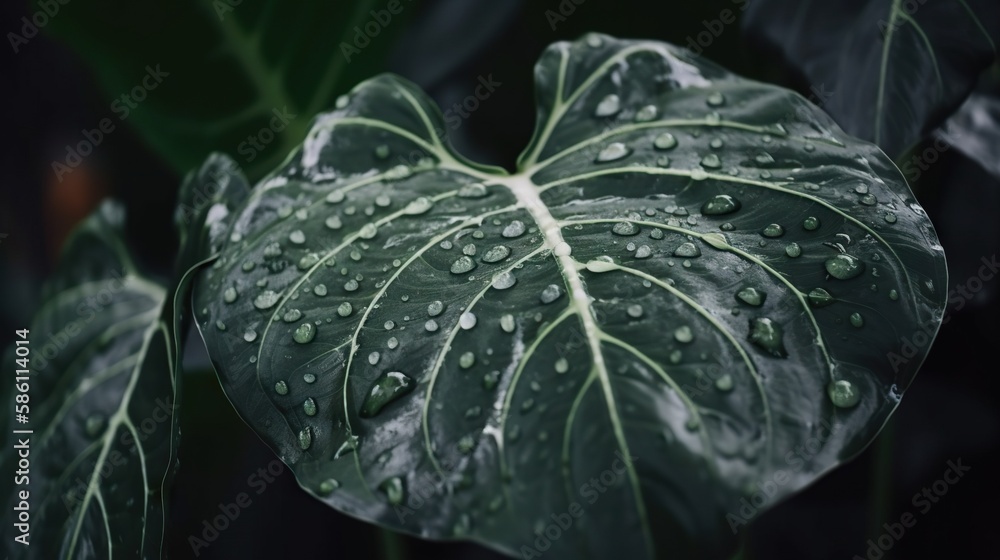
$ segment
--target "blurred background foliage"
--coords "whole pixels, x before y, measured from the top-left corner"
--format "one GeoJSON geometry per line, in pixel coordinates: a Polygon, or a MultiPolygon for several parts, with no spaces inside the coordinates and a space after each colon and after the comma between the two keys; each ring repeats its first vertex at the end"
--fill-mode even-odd
{"type": "MultiPolygon", "coordinates": [[[[398,12],[365,42],[358,33],[389,0],[319,3],[240,0],[183,0],[168,3],[70,0],[32,38],[23,33],[24,20],[39,11],[39,5],[9,0],[0,9],[3,30],[21,35],[1,57],[6,132],[0,152],[0,269],[3,345],[9,344],[14,329],[25,327],[38,303],[39,286],[50,272],[67,233],[108,195],[124,201],[129,242],[147,271],[169,277],[178,241],[171,220],[182,176],[212,151],[228,152],[256,180],[276,165],[304,136],[315,113],[329,108],[358,81],[383,71],[393,71],[421,85],[446,111],[470,96],[483,78],[500,84],[472,111],[461,111],[448,132],[459,151],[476,161],[510,168],[534,127],[533,64],[546,45],[591,31],[698,47],[708,59],[745,76],[790,87],[821,105],[832,98],[843,107],[858,93],[850,80],[817,84],[771,41],[753,40],[741,28],[746,0],[644,2],[635,0],[397,0],[398,12]],[[114,126],[71,171],[59,174],[52,168],[107,117],[114,126]],[[126,113],[120,102],[157,64],[166,76],[126,113]],[[698,42],[706,30],[712,40],[698,42]]],[[[992,535],[1000,489],[1000,385],[991,348],[999,336],[997,278],[963,304],[952,306],[930,357],[879,440],[860,457],[753,522],[744,532],[745,558],[847,558],[865,555],[868,540],[913,507],[912,496],[941,477],[949,461],[959,458],[973,469],[902,538],[885,557],[980,557],[997,554],[992,535]]],[[[952,286],[964,285],[1000,247],[998,141],[1000,134],[1000,74],[995,57],[958,113],[916,145],[894,156],[900,166],[932,149],[935,159],[907,178],[935,224],[948,256],[952,286]],[[948,149],[933,148],[942,137],[948,149]]],[[[301,491],[286,468],[199,558],[268,557],[367,559],[388,546],[397,558],[488,559],[497,555],[473,545],[432,543],[406,537],[389,538],[377,529],[335,512],[301,491]]],[[[171,557],[192,557],[187,536],[201,533],[201,522],[249,487],[247,479],[275,458],[229,407],[205,356],[195,351],[186,357],[193,371],[184,379],[181,460],[171,501],[171,557]]],[[[838,49],[846,29],[817,38],[814,49],[838,49]]],[[[753,17],[781,21],[780,14],[756,11],[753,17]]],[[[928,70],[912,57],[913,72],[928,70]]]]}

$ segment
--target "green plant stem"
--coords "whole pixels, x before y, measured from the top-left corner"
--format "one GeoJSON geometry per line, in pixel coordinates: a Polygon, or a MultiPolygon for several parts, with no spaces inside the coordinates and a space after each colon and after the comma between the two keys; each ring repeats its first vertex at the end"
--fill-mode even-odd
{"type": "Polygon", "coordinates": [[[384,560],[407,560],[408,558],[404,536],[393,531],[383,528],[379,528],[380,537],[379,541],[381,552],[380,557],[384,560]]]}
{"type": "Polygon", "coordinates": [[[749,560],[750,556],[748,549],[749,531],[751,527],[747,527],[740,531],[738,548],[736,552],[730,560],[749,560]]]}
{"type": "Polygon", "coordinates": [[[893,432],[893,424],[890,420],[885,426],[876,443],[874,464],[872,469],[871,488],[872,502],[869,531],[869,537],[876,541],[882,532],[882,526],[888,519],[892,489],[892,479],[891,474],[892,470],[893,432]]]}

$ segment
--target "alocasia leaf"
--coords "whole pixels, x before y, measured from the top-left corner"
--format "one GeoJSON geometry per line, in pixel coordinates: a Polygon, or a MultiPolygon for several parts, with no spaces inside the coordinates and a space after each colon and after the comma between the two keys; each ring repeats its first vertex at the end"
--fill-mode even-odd
{"type": "MultiPolygon", "coordinates": [[[[211,151],[222,150],[233,154],[251,177],[259,177],[273,168],[307,134],[309,119],[318,111],[331,109],[335,95],[383,66],[385,55],[393,46],[392,38],[406,27],[402,22],[416,10],[416,2],[397,0],[391,13],[386,2],[371,1],[282,4],[277,1],[185,0],[167,3],[102,0],[93,2],[60,2],[45,30],[70,43],[91,65],[100,84],[109,96],[107,118],[116,127],[123,123],[133,126],[173,167],[184,172],[199,165],[211,151]]],[[[42,11],[47,2],[35,2],[35,9],[42,11]]]]}
{"type": "Polygon", "coordinates": [[[234,217],[219,259],[195,281],[196,320],[227,394],[241,414],[293,469],[303,488],[347,514],[431,538],[474,540],[514,555],[568,558],[706,558],[724,554],[746,518],[742,500],[753,499],[754,515],[860,451],[881,428],[920,364],[942,316],[946,285],[945,260],[930,223],[892,162],[876,146],[847,136],[824,114],[794,92],[743,79],[668,44],[592,36],[547,48],[536,68],[538,115],[535,135],[513,174],[467,163],[434,134],[443,126],[440,111],[414,85],[393,76],[380,76],[355,87],[334,113],[319,115],[303,147],[256,187],[234,217]]]}
{"type": "MultiPolygon", "coordinates": [[[[3,533],[5,551],[10,558],[159,558],[164,549],[166,485],[176,463],[176,391],[173,372],[175,353],[165,288],[141,274],[122,243],[124,213],[118,205],[105,204],[78,229],[65,248],[58,269],[43,294],[44,304],[30,325],[28,392],[5,390],[6,416],[2,457],[4,472],[0,490],[6,512],[3,533]],[[28,546],[14,540],[22,532],[13,519],[22,500],[28,504],[28,546]],[[28,394],[28,422],[14,423],[14,407],[18,394],[28,394]],[[26,448],[30,464],[20,482],[13,475],[26,448]],[[32,430],[30,434],[16,433],[12,430],[32,430]],[[19,494],[28,490],[27,500],[19,494]]],[[[4,359],[9,368],[14,364],[13,351],[4,359]]]]}
{"type": "Polygon", "coordinates": [[[775,47],[808,79],[821,104],[848,133],[874,142],[895,159],[945,120],[973,89],[981,72],[996,60],[1000,38],[1000,4],[991,0],[848,0],[840,2],[757,0],[749,4],[743,24],[748,33],[775,47]]]}

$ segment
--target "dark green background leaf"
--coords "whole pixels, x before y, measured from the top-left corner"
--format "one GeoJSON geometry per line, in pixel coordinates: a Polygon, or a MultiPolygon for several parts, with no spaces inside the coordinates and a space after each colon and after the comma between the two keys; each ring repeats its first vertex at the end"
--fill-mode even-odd
{"type": "Polygon", "coordinates": [[[400,0],[401,12],[391,16],[373,37],[362,37],[370,42],[349,57],[342,54],[341,43],[355,44],[355,26],[363,27],[374,19],[369,11],[384,12],[385,4],[373,0],[282,5],[276,0],[186,0],[166,3],[106,0],[64,4],[46,29],[68,41],[87,58],[110,99],[108,116],[116,124],[121,120],[135,126],[156,151],[182,173],[198,166],[211,151],[221,151],[237,157],[250,176],[259,178],[305,138],[311,117],[319,111],[331,109],[336,95],[383,66],[385,56],[416,5],[410,0],[400,0]],[[119,98],[142,84],[148,66],[168,74],[132,108],[119,98]],[[280,131],[260,135],[261,150],[246,142],[249,135],[257,136],[263,128],[280,131]],[[284,114],[287,126],[273,118],[284,114]]]}
{"type": "MultiPolygon", "coordinates": [[[[166,289],[139,274],[122,241],[123,210],[109,202],[83,224],[65,247],[58,270],[47,286],[42,307],[30,327],[31,352],[30,421],[27,425],[6,423],[2,465],[6,473],[15,471],[14,439],[26,437],[10,433],[12,429],[32,429],[30,455],[30,547],[13,542],[16,532],[10,522],[3,527],[4,546],[11,558],[160,558],[164,540],[166,486],[175,463],[177,435],[174,413],[176,406],[172,366],[174,347],[164,308],[166,289]]],[[[3,477],[0,494],[9,513],[17,501],[13,477],[3,477]]],[[[14,395],[6,394],[3,400],[13,414],[14,395]]],[[[13,352],[9,352],[4,363],[13,364],[13,352]]]]}
{"type": "Polygon", "coordinates": [[[770,506],[867,446],[890,414],[928,351],[925,343],[902,357],[901,338],[920,330],[934,335],[943,312],[947,274],[932,226],[891,161],[876,146],[847,137],[825,114],[791,91],[743,79],[673,46],[592,35],[546,49],[536,69],[539,124],[515,174],[465,164],[435,133],[444,126],[440,112],[411,83],[386,75],[358,85],[337,112],[320,116],[301,150],[259,185],[235,216],[220,258],[195,282],[196,321],[227,393],[239,412],[294,470],[302,486],[340,511],[428,537],[472,539],[515,555],[535,545],[540,531],[582,508],[545,553],[560,558],[716,557],[728,552],[741,500],[771,484],[770,506]]]}
{"type": "Polygon", "coordinates": [[[1000,4],[992,0],[848,0],[839,2],[767,0],[753,0],[742,23],[746,32],[776,48],[811,84],[821,105],[849,133],[874,142],[895,159],[943,121],[958,107],[973,88],[981,72],[995,60],[1000,39],[1000,4]]]}

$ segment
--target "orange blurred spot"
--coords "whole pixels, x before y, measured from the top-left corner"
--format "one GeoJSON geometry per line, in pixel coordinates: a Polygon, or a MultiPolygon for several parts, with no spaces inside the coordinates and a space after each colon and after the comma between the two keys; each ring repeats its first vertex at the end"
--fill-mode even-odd
{"type": "Polygon", "coordinates": [[[103,175],[87,166],[86,163],[82,163],[70,172],[63,174],[61,182],[50,174],[50,179],[46,185],[43,206],[48,253],[51,262],[55,262],[67,237],[78,224],[94,211],[108,192],[107,182],[103,175]]]}

